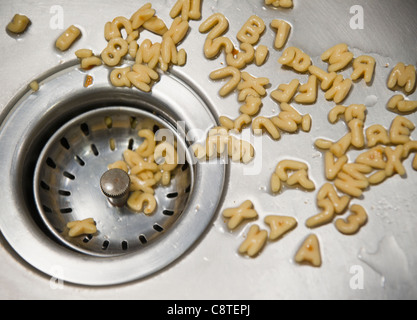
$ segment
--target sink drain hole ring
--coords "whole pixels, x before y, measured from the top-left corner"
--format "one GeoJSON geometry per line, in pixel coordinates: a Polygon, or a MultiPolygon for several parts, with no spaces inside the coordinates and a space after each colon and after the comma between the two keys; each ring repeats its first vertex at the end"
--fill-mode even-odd
{"type": "MultiPolygon", "coordinates": [[[[58,130],[80,115],[92,111],[117,105],[150,113],[167,123],[171,124],[181,120],[187,125],[186,130],[200,129],[207,131],[216,124],[216,118],[212,112],[211,99],[202,92],[193,90],[193,84],[182,78],[176,78],[175,74],[163,75],[151,94],[145,94],[136,90],[113,88],[109,82],[107,68],[98,68],[94,70],[95,84],[87,89],[83,86],[85,73],[79,70],[77,65],[64,64],[61,68],[52,70],[42,78],[42,89],[35,94],[27,90],[18,94],[5,109],[8,113],[2,115],[2,123],[0,129],[0,144],[3,148],[1,174],[6,179],[5,191],[0,194],[0,200],[7,209],[0,217],[0,226],[2,233],[12,249],[24,260],[36,269],[52,277],[57,266],[62,269],[60,278],[64,281],[81,285],[104,286],[124,283],[146,277],[162,269],[178,259],[196,243],[206,231],[213,219],[222,200],[229,173],[227,165],[198,163],[194,164],[195,177],[193,186],[185,186],[184,190],[193,194],[205,195],[196,200],[194,196],[190,196],[187,208],[175,222],[175,227],[164,229],[159,237],[150,240],[146,234],[138,232],[135,239],[144,247],[133,252],[105,258],[81,253],[62,244],[45,225],[39,214],[33,190],[34,173],[38,159],[49,140],[58,130]],[[210,186],[205,181],[212,181],[210,186]]],[[[63,186],[57,192],[61,198],[71,198],[75,194],[63,186]]],[[[89,152],[101,158],[100,146],[91,143],[89,152]]],[[[73,150],[69,142],[62,138],[59,142],[59,148],[73,150]]],[[[63,174],[70,184],[77,176],[66,169],[63,174]]],[[[170,208],[164,208],[160,214],[169,217],[176,212],[170,208]]],[[[103,241],[100,250],[110,250],[111,242],[103,241]]],[[[52,184],[44,181],[42,189],[52,188],[52,184]]],[[[88,165],[88,161],[83,155],[77,153],[80,159],[88,165]]],[[[86,242],[95,241],[87,236],[81,240],[86,242]]],[[[64,206],[60,209],[66,212],[73,208],[64,206]]],[[[127,242],[127,251],[131,248],[127,242]]],[[[60,162],[54,161],[57,167],[60,162]]],[[[170,191],[164,195],[175,193],[170,191]]],[[[125,145],[129,147],[129,140],[125,145]]]]}

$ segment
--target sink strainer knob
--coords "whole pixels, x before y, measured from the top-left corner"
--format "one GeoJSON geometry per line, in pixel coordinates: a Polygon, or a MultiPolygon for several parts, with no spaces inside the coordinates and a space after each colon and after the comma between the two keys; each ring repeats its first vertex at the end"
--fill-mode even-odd
{"type": "Polygon", "coordinates": [[[100,183],[101,189],[104,194],[108,199],[111,204],[117,207],[123,207],[126,203],[128,199],[129,195],[130,183],[130,178],[128,174],[124,171],[120,169],[111,169],[102,175],[100,183]]]}

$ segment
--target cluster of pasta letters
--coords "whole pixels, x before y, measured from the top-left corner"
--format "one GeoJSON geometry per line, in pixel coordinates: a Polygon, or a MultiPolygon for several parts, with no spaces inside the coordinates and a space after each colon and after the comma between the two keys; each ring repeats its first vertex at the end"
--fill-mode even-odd
{"type": "MultiPolygon", "coordinates": [[[[245,239],[239,247],[238,252],[241,254],[245,254],[251,257],[257,257],[260,253],[267,243],[271,243],[280,239],[289,232],[297,227],[297,221],[294,217],[274,215],[269,215],[264,218],[265,223],[269,228],[269,232],[260,228],[258,224],[253,224],[250,228],[245,239]]],[[[223,217],[229,220],[227,225],[230,230],[234,230],[245,220],[253,220],[258,218],[258,214],[254,207],[253,203],[248,199],[238,207],[224,210],[223,217]]],[[[317,267],[321,266],[322,262],[320,248],[317,236],[312,233],[303,243],[298,250],[295,256],[295,261],[299,263],[307,262],[317,267]]],[[[360,223],[362,219],[361,213],[358,209],[358,215],[351,218],[354,223],[360,223]]],[[[351,231],[350,225],[342,222],[341,228],[347,232],[351,231]]]]}
{"type": "Polygon", "coordinates": [[[335,46],[327,50],[322,54],[321,59],[328,62],[328,70],[326,71],[317,66],[312,65],[311,57],[299,49],[294,47],[290,47],[285,50],[278,61],[285,66],[291,68],[300,73],[308,73],[309,77],[307,83],[300,85],[299,80],[294,80],[289,84],[280,85],[276,91],[272,93],[272,97],[280,103],[284,102],[289,103],[294,97],[294,101],[300,104],[312,104],[317,102],[319,82],[321,90],[325,91],[325,98],[338,104],[344,101],[352,89],[353,82],[363,78],[368,85],[372,81],[376,63],[374,58],[366,55],[364,55],[354,58],[347,45],[342,43],[335,46]],[[350,78],[344,78],[342,74],[336,73],[347,67],[353,61],[353,71],[350,78]]]}
{"type": "MultiPolygon", "coordinates": [[[[148,3],[135,12],[130,19],[120,16],[105,24],[104,35],[108,43],[106,47],[99,56],[94,55],[92,51],[88,49],[77,50],[76,55],[81,60],[81,68],[85,70],[104,64],[110,67],[115,67],[123,64],[125,58],[133,59],[135,63],[132,67],[117,68],[110,74],[110,82],[117,87],[129,87],[134,86],[140,90],[147,92],[151,90],[152,84],[160,78],[156,70],[158,66],[163,71],[167,71],[172,64],[182,66],[186,64],[187,55],[184,49],[178,50],[177,46],[185,37],[189,29],[189,19],[199,20],[201,16],[201,0],[177,0],[169,15],[174,19],[170,28],[167,27],[163,20],[156,16],[156,11],[152,8],[152,4],[148,3]],[[145,39],[139,47],[138,41],[141,30],[147,30],[162,37],[161,43],[152,43],[149,39],[145,39]],[[128,35],[123,39],[122,30],[128,35]]],[[[82,34],[78,27],[72,25],[56,39],[55,47],[61,51],[67,51],[82,34]]],[[[16,15],[6,28],[12,33],[21,33],[25,31],[30,23],[29,19],[22,15],[16,15]]]]}
{"type": "MultiPolygon", "coordinates": [[[[310,56],[297,47],[284,48],[288,40],[292,27],[284,20],[273,20],[270,27],[277,32],[273,46],[277,50],[284,50],[278,61],[282,65],[299,73],[308,75],[308,81],[302,85],[296,78],[287,84],[281,84],[271,93],[271,97],[280,104],[281,113],[271,118],[257,116],[262,107],[262,100],[266,95],[266,87],[271,84],[268,78],[258,78],[242,70],[254,62],[259,67],[266,63],[269,53],[268,46],[257,45],[266,28],[265,22],[257,16],[251,16],[237,35],[240,50],[236,50],[234,43],[225,35],[230,23],[222,13],[215,13],[200,25],[199,32],[208,33],[204,46],[204,54],[207,59],[214,59],[224,52],[227,66],[209,74],[212,80],[231,79],[220,89],[219,96],[226,97],[237,89],[239,102],[244,103],[240,108],[240,116],[233,120],[225,116],[220,117],[220,126],[211,130],[204,146],[194,144],[193,149],[197,159],[206,159],[226,153],[235,161],[250,162],[254,156],[253,146],[232,136],[229,131],[241,132],[244,127],[251,125],[255,134],[266,132],[275,140],[281,139],[280,131],[295,133],[300,129],[305,132],[310,132],[312,119],[309,115],[302,115],[289,103],[313,104],[317,101],[319,86],[328,101],[332,101],[337,105],[328,113],[328,121],[333,124],[343,118],[350,130],[336,142],[325,139],[316,139],[315,146],[324,151],[325,176],[328,181],[318,190],[317,205],[323,211],[305,221],[308,228],[315,228],[333,222],[335,218],[348,210],[352,199],[361,197],[370,186],[376,185],[397,174],[404,176],[407,172],[402,162],[413,153],[417,153],[417,141],[411,140],[411,133],[416,125],[404,116],[417,110],[417,101],[408,100],[403,94],[396,94],[388,102],[387,109],[400,114],[393,120],[389,129],[378,124],[365,128],[367,110],[364,104],[354,104],[346,107],[340,104],[348,97],[354,82],[363,79],[369,86],[373,80],[376,62],[373,57],[366,55],[355,57],[346,44],[341,43],[325,51],[321,56],[321,60],[328,63],[327,71],[313,65],[310,56]],[[352,148],[363,151],[354,162],[350,162],[347,153],[352,148]],[[350,65],[354,68],[349,79],[339,73],[350,65]]],[[[186,63],[187,55],[184,49],[178,50],[178,46],[184,39],[189,29],[189,20],[199,20],[201,16],[201,0],[178,0],[169,14],[173,20],[170,29],[157,15],[149,2],[128,18],[118,17],[105,25],[105,38],[109,43],[98,58],[90,49],[77,50],[76,55],[81,61],[81,68],[86,70],[104,64],[110,67],[118,67],[127,56],[134,60],[134,66],[115,68],[110,75],[111,83],[117,87],[135,87],[146,92],[150,91],[153,83],[159,79],[157,67],[166,72],[171,64],[181,66],[186,63]],[[138,44],[141,30],[148,30],[162,37],[161,43],[152,43],[148,38],[138,44]],[[121,34],[124,29],[126,37],[121,34]]],[[[177,155],[174,146],[166,142],[156,144],[152,130],[141,130],[138,135],[146,140],[136,151],[128,150],[124,152],[124,160],[111,164],[108,168],[119,168],[129,173],[132,183],[128,205],[132,210],[152,215],[157,205],[153,190],[158,184],[169,185],[172,173],[177,166],[177,155]],[[161,165],[154,160],[161,157],[165,159],[161,165]]],[[[258,225],[251,226],[246,239],[239,248],[239,252],[253,257],[257,255],[268,241],[275,241],[297,226],[297,221],[293,217],[267,216],[264,221],[270,228],[270,232],[260,229],[258,225]]],[[[281,192],[283,183],[291,186],[296,185],[311,191],[315,189],[314,183],[308,176],[308,166],[302,162],[291,160],[282,160],[271,177],[271,192],[281,192]]],[[[387,86],[392,92],[401,88],[406,95],[413,93],[416,85],[416,70],[414,66],[398,63],[389,75],[387,86]]],[[[350,214],[346,220],[337,219],[334,224],[341,233],[348,235],[356,234],[367,222],[368,216],[364,207],[355,204],[350,207],[350,214]]],[[[246,201],[240,207],[225,210],[222,215],[229,220],[228,227],[233,231],[245,220],[257,219],[258,215],[251,201],[246,201]]],[[[308,262],[315,266],[322,265],[318,238],[313,233],[304,242],[295,256],[295,262],[308,262]]],[[[56,40],[56,47],[65,52],[81,35],[80,29],[72,25],[56,40]]],[[[96,233],[96,228],[93,219],[69,223],[70,236],[96,233]]],[[[10,32],[23,33],[31,22],[26,16],[16,15],[7,27],[10,32]]],[[[265,0],[265,4],[290,9],[293,5],[292,0],[265,0]]],[[[415,154],[412,167],[417,171],[417,156],[415,154]]]]}
{"type": "Polygon", "coordinates": [[[178,155],[174,145],[166,141],[161,142],[157,144],[154,132],[148,129],[143,129],[138,132],[138,136],[144,139],[143,143],[135,150],[126,150],[123,154],[124,160],[118,161],[108,166],[108,169],[120,169],[129,174],[131,183],[130,186],[130,195],[127,202],[127,206],[132,210],[136,212],[143,212],[147,215],[154,213],[157,207],[157,200],[155,197],[155,188],[160,184],[167,186],[171,183],[171,179],[173,172],[178,166],[178,155]]]}
{"type": "MultiPolygon", "coordinates": [[[[301,117],[295,109],[288,105],[278,117],[270,119],[255,116],[259,113],[262,106],[262,100],[266,95],[266,87],[270,84],[270,80],[264,77],[258,78],[242,70],[249,64],[255,62],[257,66],[261,66],[266,62],[269,52],[268,46],[260,45],[255,48],[266,28],[265,22],[257,16],[251,16],[238,33],[237,37],[242,51],[237,51],[231,39],[224,36],[229,26],[229,22],[223,14],[215,13],[202,23],[199,29],[201,33],[208,33],[204,47],[205,58],[211,59],[215,58],[224,50],[227,66],[221,69],[213,71],[210,75],[211,80],[221,80],[231,78],[221,89],[219,93],[223,98],[235,90],[239,93],[238,100],[245,103],[240,107],[241,116],[234,120],[228,118],[224,116],[220,119],[221,125],[230,130],[234,129],[240,132],[243,126],[252,125],[254,132],[261,133],[265,130],[270,134],[273,139],[280,139],[279,129],[289,132],[295,132],[301,124],[304,131],[309,131],[311,119],[309,115],[301,117]]],[[[282,20],[274,20],[271,24],[272,29],[276,29],[276,40],[274,44],[276,49],[281,49],[287,41],[291,28],[289,24],[282,20]]]]}
{"type": "MultiPolygon", "coordinates": [[[[320,213],[307,220],[306,225],[312,229],[332,222],[336,215],[343,214],[348,207],[351,199],[361,197],[368,188],[374,185],[380,184],[396,174],[405,176],[406,172],[403,162],[413,152],[417,151],[417,142],[411,139],[411,134],[415,127],[414,123],[401,114],[394,118],[389,129],[379,124],[365,128],[365,124],[367,112],[365,105],[355,105],[346,106],[336,105],[329,113],[328,118],[329,122],[333,124],[343,118],[350,131],[338,141],[334,142],[324,139],[317,139],[315,145],[325,152],[325,174],[328,181],[320,190],[317,197],[318,207],[322,209],[320,213]],[[353,163],[349,163],[347,153],[350,148],[364,150],[353,163]],[[340,196],[337,191],[345,195],[340,196]]],[[[405,92],[409,94],[415,87],[416,70],[413,66],[405,67],[404,63],[399,63],[392,71],[389,77],[387,85],[389,89],[394,90],[398,87],[404,88],[405,92]]],[[[350,235],[358,232],[361,227],[366,224],[368,217],[366,212],[360,205],[353,205],[350,209],[352,213],[346,220],[338,219],[335,223],[336,228],[342,233],[350,235]]],[[[396,108],[401,112],[411,112],[415,110],[412,106],[412,102],[401,104],[404,100],[403,95],[396,95],[388,103],[388,109],[392,110],[396,108]]],[[[413,168],[417,171],[417,154],[413,161],[413,168]]]]}
{"type": "MultiPolygon", "coordinates": [[[[199,20],[201,16],[201,0],[177,0],[170,13],[173,21],[169,29],[164,21],[158,17],[150,2],[146,4],[133,14],[130,19],[120,16],[105,24],[104,35],[108,43],[106,47],[99,56],[95,56],[90,49],[77,50],[76,55],[81,61],[81,68],[87,70],[102,64],[114,68],[110,75],[110,82],[116,87],[134,87],[145,92],[151,91],[153,84],[159,80],[158,67],[165,73],[171,65],[184,66],[187,59],[187,52],[183,49],[178,50],[178,46],[185,38],[189,30],[189,20],[199,20]],[[155,43],[145,38],[139,46],[138,40],[142,30],[147,30],[162,37],[162,41],[155,43]],[[129,60],[134,60],[133,66],[117,67],[129,60]],[[123,30],[126,36],[123,35],[123,30]]],[[[62,34],[56,43],[57,48],[63,51],[67,50],[82,33],[76,26],[72,26],[62,34]]]]}
{"type": "MultiPolygon", "coordinates": [[[[274,241],[280,238],[285,234],[296,227],[297,222],[293,217],[275,216],[270,215],[270,216],[265,217],[264,221],[271,228],[269,233],[264,230],[260,230],[259,225],[253,225],[250,229],[246,239],[239,248],[239,252],[243,254],[247,254],[252,257],[256,256],[260,252],[267,242],[267,240],[274,241]]],[[[238,207],[224,210],[223,213],[223,217],[229,220],[227,225],[230,230],[234,230],[245,220],[252,220],[258,218],[258,214],[254,207],[253,203],[249,200],[247,200],[238,207]]]]}
{"type": "MultiPolygon", "coordinates": [[[[254,61],[259,66],[266,62],[268,49],[261,46],[255,47],[265,29],[265,23],[258,16],[252,16],[237,35],[242,52],[236,51],[231,40],[224,35],[228,27],[228,20],[221,14],[217,13],[208,18],[200,27],[200,32],[205,33],[209,31],[204,48],[205,57],[212,60],[223,51],[226,55],[227,66],[210,74],[211,80],[221,80],[230,78],[223,86],[218,94],[224,98],[237,89],[239,101],[247,103],[239,109],[241,115],[235,119],[224,116],[220,117],[220,125],[227,130],[240,131],[251,123],[254,134],[258,135],[266,132],[275,140],[281,139],[280,131],[295,133],[300,129],[305,132],[310,132],[312,119],[309,115],[302,115],[290,105],[291,101],[301,104],[313,104],[317,101],[319,88],[324,92],[325,100],[332,101],[337,105],[328,113],[328,121],[333,124],[343,118],[347,125],[349,132],[338,141],[334,142],[326,139],[317,139],[315,145],[325,152],[325,176],[328,181],[319,189],[317,197],[317,206],[323,211],[305,221],[308,228],[316,228],[334,221],[336,215],[342,215],[350,208],[350,215],[345,219],[337,219],[334,224],[338,231],[346,235],[352,235],[358,232],[368,221],[367,211],[357,203],[350,206],[352,199],[361,197],[370,186],[379,184],[396,174],[405,175],[406,171],[402,163],[413,152],[417,153],[417,142],[411,140],[410,135],[415,128],[414,124],[403,115],[397,116],[392,122],[391,126],[388,130],[381,125],[375,125],[365,128],[367,111],[365,105],[355,104],[346,107],[341,104],[351,92],[354,82],[363,79],[367,85],[372,85],[377,61],[373,57],[366,55],[355,57],[346,44],[341,43],[325,51],[321,56],[321,60],[328,63],[327,71],[314,65],[309,55],[295,47],[284,48],[292,27],[286,21],[274,20],[270,26],[277,31],[274,47],[278,50],[284,49],[278,62],[287,68],[302,74],[308,74],[308,81],[302,85],[297,78],[286,84],[282,84],[271,93],[271,97],[280,104],[281,111],[277,116],[270,118],[258,116],[269,79],[255,77],[241,70],[254,61]],[[346,154],[351,148],[358,150],[367,149],[351,164],[346,154]],[[345,78],[340,72],[345,70],[351,65],[353,69],[350,77],[345,78]],[[262,50],[263,54],[257,60],[256,55],[257,50],[262,50]]],[[[272,193],[280,192],[284,183],[290,186],[297,185],[308,191],[315,191],[315,184],[308,176],[308,165],[302,162],[291,160],[283,160],[277,166],[276,170],[272,175],[270,184],[272,193]]],[[[391,72],[387,85],[391,90],[402,88],[407,95],[414,91],[416,79],[415,67],[399,63],[391,72]]],[[[255,256],[259,253],[267,241],[267,232],[254,225],[250,229],[246,240],[239,249],[240,253],[255,256]]],[[[305,241],[296,256],[295,261],[300,262],[306,261],[315,266],[321,266],[321,258],[317,235],[312,234],[305,241]]],[[[253,219],[258,217],[251,202],[247,201],[239,208],[225,210],[223,216],[230,219],[228,225],[232,231],[245,219],[253,219]]],[[[387,109],[401,113],[410,113],[417,110],[417,101],[407,100],[402,94],[397,94],[388,102],[387,109]]],[[[267,1],[266,4],[281,5],[284,1],[267,1]]],[[[413,168],[417,171],[417,154],[413,162],[413,168]]]]}
{"type": "Polygon", "coordinates": [[[75,52],[75,54],[81,61],[81,68],[87,70],[95,66],[99,66],[102,65],[102,60],[94,55],[92,50],[88,49],[80,49],[75,52]]]}
{"type": "Polygon", "coordinates": [[[311,191],[315,189],[315,185],[313,181],[308,177],[308,166],[304,163],[299,161],[291,160],[283,160],[277,165],[276,169],[271,178],[271,190],[274,194],[282,190],[282,184],[285,183],[290,186],[301,186],[303,189],[311,191]],[[290,176],[289,172],[293,173],[290,176]]]}
{"type": "MultiPolygon", "coordinates": [[[[348,122],[349,132],[337,142],[320,139],[316,141],[316,146],[325,151],[325,170],[326,178],[334,184],[326,183],[318,193],[317,202],[319,207],[324,211],[306,221],[307,226],[313,228],[332,222],[336,214],[342,214],[348,206],[351,199],[361,197],[369,187],[382,183],[388,178],[397,174],[404,176],[406,171],[402,162],[413,152],[417,151],[417,142],[410,139],[411,132],[416,126],[409,120],[402,116],[398,116],[393,120],[389,131],[381,125],[373,125],[365,130],[364,125],[366,109],[364,105],[353,105],[348,107],[336,106],[329,114],[329,121],[334,122],[341,113],[348,122]],[[352,147],[360,150],[365,149],[356,159],[353,163],[349,163],[346,153],[352,147]],[[335,190],[342,192],[346,196],[340,197],[335,190]]],[[[358,225],[358,228],[366,222],[365,215],[361,210],[361,219],[363,223],[358,225]]],[[[417,170],[417,155],[413,162],[413,168],[417,170]]],[[[336,223],[337,228],[344,233],[339,227],[342,223],[336,223]]]]}
{"type": "MultiPolygon", "coordinates": [[[[406,66],[404,63],[400,62],[393,69],[390,74],[387,85],[389,89],[394,90],[398,87],[403,89],[404,93],[408,95],[412,93],[415,89],[416,85],[416,70],[415,66],[411,65],[406,66]]],[[[387,105],[388,109],[393,111],[397,111],[401,113],[409,113],[413,112],[417,110],[417,101],[406,100],[402,94],[397,94],[391,98],[387,105]]]]}
{"type": "MultiPolygon", "coordinates": [[[[246,164],[252,161],[255,155],[254,147],[247,141],[239,139],[232,135],[231,135],[229,130],[222,126],[220,127],[216,127],[210,130],[204,146],[197,143],[192,146],[194,154],[197,159],[202,161],[209,160],[226,155],[231,158],[235,162],[242,162],[246,164]]],[[[243,126],[236,121],[235,121],[237,127],[243,126]]],[[[242,119],[240,123],[244,123],[244,119],[242,119]]]]}
{"type": "MultiPolygon", "coordinates": [[[[241,115],[234,119],[224,116],[220,116],[220,130],[241,132],[243,128],[250,125],[254,134],[259,135],[266,131],[275,140],[280,140],[281,132],[296,133],[300,128],[307,133],[311,128],[311,115],[302,115],[293,107],[287,103],[291,100],[287,93],[275,91],[270,95],[280,103],[281,112],[277,116],[270,118],[257,116],[262,106],[262,100],[266,95],[266,88],[270,83],[270,79],[262,77],[258,78],[242,70],[248,65],[254,62],[257,66],[261,66],[266,62],[269,52],[268,47],[261,45],[254,49],[266,27],[265,22],[255,15],[249,18],[237,35],[241,51],[237,51],[232,41],[224,35],[230,25],[224,14],[216,13],[201,24],[199,31],[203,33],[208,33],[204,47],[204,53],[207,59],[212,59],[220,55],[224,50],[227,66],[221,69],[213,71],[210,75],[211,80],[231,79],[220,89],[220,96],[225,97],[237,89],[239,101],[244,103],[239,110],[241,115]]],[[[246,239],[239,248],[240,254],[246,254],[252,257],[257,256],[268,241],[274,241],[280,238],[286,233],[296,227],[297,222],[293,217],[275,216],[267,216],[264,221],[270,226],[270,233],[260,229],[258,225],[251,226],[246,239]]],[[[282,182],[292,186],[299,185],[308,190],[314,190],[315,186],[308,176],[306,164],[295,161],[283,161],[278,166],[271,183],[276,193],[281,190],[282,182]],[[292,175],[287,171],[295,171],[292,175]]],[[[254,208],[251,201],[246,201],[239,208],[226,209],[222,215],[229,220],[227,228],[234,230],[245,220],[252,220],[258,218],[258,214],[254,208]]],[[[283,20],[274,20],[271,24],[271,28],[277,31],[273,48],[280,50],[286,45],[291,29],[291,25],[283,20]]],[[[298,100],[308,103],[312,93],[311,87],[317,86],[317,80],[313,78],[314,83],[309,83],[300,88],[301,93],[298,100]]],[[[288,63],[301,70],[290,56],[292,52],[286,51],[288,63]]],[[[292,91],[291,97],[299,87],[299,81],[290,84],[292,91]]],[[[274,1],[266,4],[280,5],[284,6],[289,1],[274,1]]],[[[310,58],[303,55],[301,59],[298,55],[296,61],[304,60],[310,63],[310,58]]],[[[286,90],[285,85],[281,85],[279,89],[286,90]]],[[[315,252],[320,252],[317,244],[315,252]]],[[[299,53],[298,49],[293,51],[299,53]]]]}
{"type": "Polygon", "coordinates": [[[164,72],[168,70],[171,65],[177,65],[182,66],[186,64],[187,55],[184,49],[178,50],[177,46],[183,41],[189,29],[189,19],[198,20],[201,16],[201,0],[178,0],[172,9],[170,15],[174,19],[169,29],[162,19],[158,18],[155,11],[150,3],[146,4],[136,12],[133,15],[130,19],[123,17],[116,17],[112,22],[108,22],[105,27],[105,37],[108,42],[107,46],[102,52],[101,57],[104,63],[111,67],[115,67],[121,64],[124,58],[128,56],[135,61],[132,67],[115,68],[111,73],[110,78],[112,84],[117,87],[129,87],[133,86],[140,90],[147,92],[151,91],[153,83],[159,79],[159,75],[157,71],[157,66],[164,72]],[[141,29],[147,30],[161,36],[163,41],[155,43],[148,39],[143,40],[139,46],[138,42],[141,29]],[[124,29],[127,35],[125,39],[122,37],[121,30],[124,29]]]}

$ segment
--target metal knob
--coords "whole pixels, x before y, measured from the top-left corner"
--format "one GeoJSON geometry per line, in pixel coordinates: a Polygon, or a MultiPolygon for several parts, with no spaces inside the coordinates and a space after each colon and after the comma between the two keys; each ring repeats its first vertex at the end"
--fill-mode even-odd
{"type": "Polygon", "coordinates": [[[100,181],[100,186],[103,193],[108,199],[111,204],[117,207],[123,207],[126,203],[128,199],[129,195],[130,183],[130,178],[128,174],[124,171],[120,169],[111,169],[103,174],[100,181]]]}

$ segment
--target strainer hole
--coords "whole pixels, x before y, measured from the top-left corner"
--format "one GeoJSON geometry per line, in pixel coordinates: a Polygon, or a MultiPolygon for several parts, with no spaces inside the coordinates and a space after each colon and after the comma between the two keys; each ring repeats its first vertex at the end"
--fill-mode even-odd
{"type": "Polygon", "coordinates": [[[59,211],[63,214],[68,214],[73,212],[72,208],[64,208],[59,211]]]}
{"type": "Polygon", "coordinates": [[[75,180],[75,176],[72,174],[66,171],[62,174],[65,176],[65,177],[71,180],[75,180]]]}
{"type": "Polygon", "coordinates": [[[139,237],[139,241],[143,244],[146,244],[147,242],[147,240],[145,236],[144,235],[140,235],[139,237]]]}
{"type": "Polygon", "coordinates": [[[46,163],[50,168],[55,169],[57,168],[56,164],[51,158],[47,158],[46,163]]]}
{"type": "Polygon", "coordinates": [[[130,139],[128,144],[128,148],[129,150],[133,150],[134,144],[134,139],[130,139]]]}
{"type": "Polygon", "coordinates": [[[90,132],[88,125],[85,123],[84,123],[80,125],[80,127],[82,131],[85,136],[89,136],[90,132]]]}
{"type": "Polygon", "coordinates": [[[183,172],[187,170],[189,167],[189,166],[188,162],[185,162],[185,163],[182,167],[181,169],[183,172]]]}
{"type": "Polygon", "coordinates": [[[185,189],[185,193],[190,193],[191,189],[191,185],[190,185],[185,189]]]}
{"type": "Polygon", "coordinates": [[[95,156],[99,156],[99,152],[95,144],[92,144],[91,147],[92,151],[95,156]]]}
{"type": "Polygon", "coordinates": [[[75,159],[78,164],[83,167],[85,166],[85,161],[80,158],[79,156],[75,156],[75,159]]]}
{"type": "Polygon", "coordinates": [[[169,216],[173,216],[175,212],[171,210],[164,210],[163,213],[164,215],[169,216]]]}
{"type": "Polygon", "coordinates": [[[71,192],[63,190],[59,190],[59,195],[67,197],[71,196],[71,192]]]}
{"type": "Polygon", "coordinates": [[[166,196],[168,199],[172,199],[177,198],[179,194],[177,193],[179,192],[175,192],[167,194],[167,196],[166,196]]]}
{"type": "Polygon", "coordinates": [[[126,251],[128,248],[128,242],[126,241],[122,241],[122,250],[126,251]]]}
{"type": "Polygon", "coordinates": [[[154,230],[158,232],[163,232],[164,231],[163,227],[159,226],[161,225],[155,224],[153,227],[154,230]]]}
{"type": "Polygon", "coordinates": [[[107,240],[105,240],[102,245],[102,250],[107,250],[110,244],[111,243],[107,240]]]}
{"type": "Polygon", "coordinates": [[[53,212],[52,209],[51,209],[48,207],[44,205],[42,205],[43,210],[48,213],[52,213],[53,212]]]}
{"type": "Polygon", "coordinates": [[[62,141],[60,141],[62,146],[67,150],[71,149],[70,148],[70,145],[67,139],[65,137],[60,140],[62,141]]]}
{"type": "Polygon", "coordinates": [[[91,241],[93,237],[92,235],[87,235],[83,240],[84,243],[87,243],[91,241]]]}
{"type": "Polygon", "coordinates": [[[42,189],[47,190],[45,191],[50,191],[50,188],[48,184],[47,184],[43,181],[41,181],[40,185],[42,189]]]}

